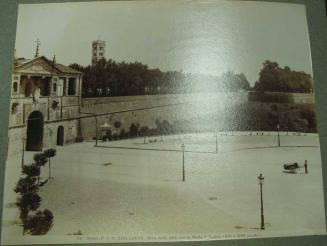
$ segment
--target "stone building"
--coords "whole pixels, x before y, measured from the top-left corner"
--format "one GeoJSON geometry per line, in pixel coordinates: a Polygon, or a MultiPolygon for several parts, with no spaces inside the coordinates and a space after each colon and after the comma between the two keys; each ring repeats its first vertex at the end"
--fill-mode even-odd
{"type": "Polygon", "coordinates": [[[21,58],[15,60],[12,81],[9,123],[9,147],[8,154],[20,153],[24,147],[27,151],[40,151],[44,148],[54,147],[57,145],[63,145],[67,143],[74,142],[79,138],[80,121],[79,117],[80,113],[82,77],[82,73],[64,65],[48,60],[46,57],[42,56],[30,60],[21,58]]]}
{"type": "Polygon", "coordinates": [[[105,41],[104,41],[97,40],[92,42],[92,64],[93,66],[100,60],[104,58],[105,58],[105,41]]]}

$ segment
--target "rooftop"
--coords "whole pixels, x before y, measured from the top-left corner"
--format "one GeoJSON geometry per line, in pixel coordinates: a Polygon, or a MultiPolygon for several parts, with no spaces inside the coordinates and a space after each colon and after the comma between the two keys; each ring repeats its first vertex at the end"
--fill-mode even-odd
{"type": "Polygon", "coordinates": [[[55,68],[60,72],[62,73],[77,74],[81,74],[81,72],[70,67],[56,62],[52,61],[48,59],[44,56],[40,56],[33,59],[20,58],[16,58],[14,61],[14,68],[19,68],[26,64],[31,63],[37,60],[41,59],[43,60],[51,66],[55,68]]]}

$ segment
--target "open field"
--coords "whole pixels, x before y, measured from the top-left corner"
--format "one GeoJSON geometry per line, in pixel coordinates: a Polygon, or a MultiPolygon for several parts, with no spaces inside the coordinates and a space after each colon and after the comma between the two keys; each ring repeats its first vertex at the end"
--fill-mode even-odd
{"type": "MultiPolygon", "coordinates": [[[[181,146],[184,144],[186,152],[212,153],[216,153],[217,149],[219,153],[224,152],[248,149],[265,148],[278,147],[278,132],[221,132],[197,133],[169,135],[145,137],[115,141],[110,141],[106,142],[102,141],[98,141],[98,146],[108,148],[123,148],[153,150],[180,151],[182,150],[181,146]]],[[[288,132],[289,133],[283,132],[279,134],[281,147],[319,147],[319,139],[317,134],[288,132]]]]}
{"type": "MultiPolygon", "coordinates": [[[[42,208],[49,208],[54,214],[54,226],[46,236],[37,237],[23,236],[21,228],[17,225],[18,211],[14,205],[16,194],[12,191],[19,177],[20,155],[8,160],[6,169],[2,244],[39,243],[51,243],[139,241],[198,240],[234,238],[325,234],[325,227],[320,150],[318,136],[314,134],[295,136],[291,133],[281,133],[281,147],[277,147],[277,133],[255,133],[236,133],[217,133],[218,153],[216,153],[216,138],[214,133],[189,134],[180,136],[163,136],[163,142],[159,136],[146,139],[140,138],[109,142],[99,142],[99,147],[94,147],[95,142],[85,142],[57,148],[57,156],[51,160],[53,177],[40,191],[42,199],[42,208]],[[257,177],[261,172],[265,178],[263,189],[264,194],[265,230],[260,230],[260,192],[257,177]],[[283,172],[282,165],[289,162],[297,162],[301,165],[308,159],[309,174],[304,174],[304,168],[300,169],[297,174],[288,174],[283,172]],[[186,181],[182,183],[182,159],[181,144],[185,144],[185,159],[186,181]]],[[[31,162],[33,153],[26,152],[25,163],[31,162]]],[[[48,170],[45,166],[42,176],[47,177],[48,170]]]]}

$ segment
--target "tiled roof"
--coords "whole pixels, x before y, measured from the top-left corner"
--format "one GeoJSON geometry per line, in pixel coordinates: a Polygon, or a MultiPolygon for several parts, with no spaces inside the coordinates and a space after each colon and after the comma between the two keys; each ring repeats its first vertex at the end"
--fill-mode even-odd
{"type": "Polygon", "coordinates": [[[30,63],[36,60],[41,59],[42,59],[47,62],[50,66],[54,66],[58,71],[62,73],[76,74],[80,74],[83,73],[79,71],[64,65],[59,63],[52,63],[54,62],[50,60],[43,56],[32,59],[22,59],[24,58],[16,59],[15,63],[17,64],[14,66],[18,67],[22,66],[28,63],[30,63]]]}
{"type": "MultiPolygon", "coordinates": [[[[82,73],[81,72],[70,67],[59,63],[55,63],[55,67],[60,71],[63,73],[78,74],[82,73]]],[[[53,62],[50,63],[53,64],[53,62]]]]}

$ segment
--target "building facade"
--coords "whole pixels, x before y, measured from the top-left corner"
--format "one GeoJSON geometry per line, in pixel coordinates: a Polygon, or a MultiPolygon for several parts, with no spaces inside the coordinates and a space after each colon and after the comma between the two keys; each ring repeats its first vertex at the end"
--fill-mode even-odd
{"type": "Polygon", "coordinates": [[[105,41],[104,41],[97,40],[92,42],[92,65],[94,65],[100,60],[104,58],[105,58],[105,45],[106,45],[105,41]]]}
{"type": "Polygon", "coordinates": [[[82,73],[71,68],[47,59],[46,57],[42,56],[29,60],[20,58],[15,60],[12,78],[11,98],[10,103],[9,130],[8,132],[9,140],[9,145],[8,154],[11,155],[24,149],[28,151],[40,151],[44,148],[48,148],[76,141],[79,137],[80,119],[81,92],[82,80],[82,73]]]}

